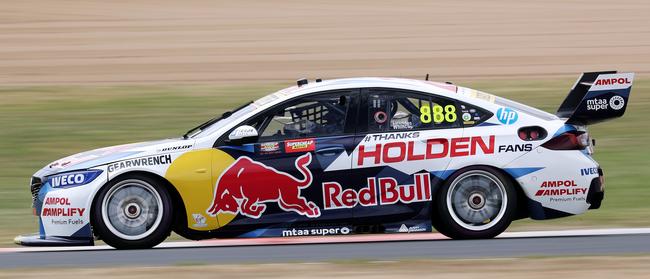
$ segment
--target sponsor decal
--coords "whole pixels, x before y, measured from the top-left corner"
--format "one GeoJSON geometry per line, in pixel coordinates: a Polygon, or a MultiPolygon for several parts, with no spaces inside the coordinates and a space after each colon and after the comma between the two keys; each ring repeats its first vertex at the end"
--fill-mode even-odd
{"type": "Polygon", "coordinates": [[[398,183],[394,178],[388,177],[379,178],[371,177],[367,177],[367,186],[357,191],[351,188],[343,190],[343,187],[337,182],[325,182],[322,184],[324,199],[324,210],[346,208],[352,208],[357,205],[366,207],[371,206],[395,204],[399,202],[406,204],[417,202],[431,201],[431,196],[430,173],[414,174],[414,184],[406,185],[398,185],[398,183]]]}
{"type": "Polygon", "coordinates": [[[184,145],[180,146],[176,146],[166,147],[159,150],[159,152],[174,151],[180,150],[187,149],[192,147],[192,145],[184,145]]]}
{"type": "Polygon", "coordinates": [[[381,141],[399,139],[417,139],[419,136],[419,132],[402,132],[400,133],[381,134],[367,135],[364,139],[365,142],[376,141],[381,141]]]}
{"type": "Polygon", "coordinates": [[[514,110],[510,108],[499,108],[497,111],[496,115],[498,120],[503,124],[504,124],[508,125],[516,123],[518,119],[518,113],[514,110]]]}
{"type": "Polygon", "coordinates": [[[604,85],[627,85],[632,83],[632,81],[627,77],[620,77],[618,78],[610,78],[598,79],[595,83],[595,85],[599,86],[604,85]]]}
{"type": "Polygon", "coordinates": [[[477,121],[481,120],[482,113],[478,112],[477,110],[473,108],[469,108],[464,105],[460,104],[462,113],[461,117],[464,125],[472,125],[476,124],[477,121]]]}
{"type": "Polygon", "coordinates": [[[280,153],[280,146],[279,142],[267,142],[265,143],[261,143],[260,146],[260,152],[264,154],[280,153]]]}
{"type": "Polygon", "coordinates": [[[619,96],[612,96],[614,97],[610,98],[609,103],[610,107],[615,110],[619,110],[624,107],[625,101],[623,97],[619,96]]]}
{"type": "Polygon", "coordinates": [[[307,139],[289,140],[285,141],[285,152],[287,153],[302,152],[306,152],[315,150],[315,141],[312,137],[311,139],[307,139]]]}
{"type": "Polygon", "coordinates": [[[499,153],[510,152],[527,152],[532,151],[532,144],[516,144],[512,145],[501,145],[497,148],[499,153]]]}
{"type": "Polygon", "coordinates": [[[81,216],[85,213],[85,208],[44,208],[42,213],[41,216],[81,216]]]}
{"type": "Polygon", "coordinates": [[[351,229],[347,227],[338,227],[334,228],[325,228],[303,229],[298,229],[282,230],[282,237],[301,236],[312,236],[316,235],[320,236],[333,235],[346,235],[350,233],[351,229]]]}
{"type": "Polygon", "coordinates": [[[50,217],[72,217],[77,216],[81,217],[85,212],[85,208],[70,207],[71,204],[68,198],[60,197],[48,197],[45,201],[41,216],[50,217]]]}
{"type": "Polygon", "coordinates": [[[588,91],[599,91],[612,90],[627,89],[631,87],[634,77],[634,73],[619,73],[615,74],[600,74],[596,80],[592,85],[588,91]]]}
{"type": "Polygon", "coordinates": [[[405,129],[413,129],[413,125],[409,122],[406,120],[396,121],[398,120],[394,120],[392,121],[391,122],[391,128],[396,130],[405,129]]]}
{"type": "Polygon", "coordinates": [[[66,173],[58,175],[54,175],[48,178],[47,182],[54,188],[63,188],[79,186],[87,184],[91,182],[101,174],[103,170],[91,170],[89,171],[66,173]]]}
{"type": "Polygon", "coordinates": [[[132,159],[114,163],[108,165],[108,172],[114,172],[122,169],[134,167],[152,166],[169,164],[173,161],[171,155],[167,154],[168,155],[162,155],[140,158],[132,159]]]}
{"type": "Polygon", "coordinates": [[[492,103],[494,103],[497,97],[491,94],[480,91],[473,89],[466,88],[462,90],[464,94],[472,98],[475,98],[483,100],[492,103]]]}
{"type": "Polygon", "coordinates": [[[47,197],[45,201],[45,205],[70,205],[69,199],[68,198],[54,197],[47,197]]]}
{"type": "Polygon", "coordinates": [[[81,225],[85,224],[84,220],[79,218],[71,219],[73,218],[70,218],[66,219],[51,219],[51,224],[54,225],[81,225]]]}
{"type": "Polygon", "coordinates": [[[587,187],[580,187],[576,184],[574,180],[558,180],[556,181],[545,181],[540,185],[541,189],[536,192],[535,196],[564,196],[583,195],[587,193],[587,187]]]}
{"type": "Polygon", "coordinates": [[[206,227],[207,226],[206,221],[206,217],[201,214],[197,213],[192,214],[192,216],[195,223],[191,226],[200,228],[202,227],[206,227]]]}
{"type": "Polygon", "coordinates": [[[54,177],[51,179],[51,183],[53,187],[65,186],[70,185],[79,185],[83,183],[86,177],[82,174],[78,173],[79,174],[62,175],[54,177]]]}
{"type": "Polygon", "coordinates": [[[256,219],[261,217],[267,207],[265,203],[273,202],[278,204],[279,208],[288,212],[294,212],[310,218],[320,217],[320,210],[318,206],[301,196],[301,190],[310,186],[313,180],[312,173],[307,167],[312,161],[311,153],[307,153],[295,159],[295,168],[303,175],[302,179],[296,178],[287,173],[279,171],[245,156],[240,157],[224,171],[217,181],[214,193],[214,197],[210,207],[205,211],[210,217],[222,213],[239,214],[256,219]],[[259,183],[259,177],[264,177],[264,183],[259,183]]]}
{"type": "Polygon", "coordinates": [[[369,146],[360,145],[358,153],[357,165],[362,166],[367,160],[371,160],[375,164],[385,163],[386,164],[403,162],[404,161],[413,161],[426,160],[450,157],[455,157],[472,156],[480,153],[485,154],[494,154],[495,136],[493,135],[487,137],[465,137],[448,139],[442,138],[428,139],[426,142],[426,148],[418,153],[415,149],[415,141],[405,141],[385,143],[376,143],[373,149],[368,148],[369,146]]]}
{"type": "Polygon", "coordinates": [[[254,127],[248,126],[241,126],[232,131],[229,137],[232,138],[242,138],[252,136],[257,136],[257,131],[254,127]]]}
{"type": "Polygon", "coordinates": [[[596,99],[587,100],[586,102],[588,111],[592,111],[607,110],[608,108],[608,104],[609,102],[605,99],[600,99],[596,98],[596,99]]]}
{"type": "Polygon", "coordinates": [[[398,232],[403,233],[422,232],[427,231],[426,228],[418,226],[413,226],[409,227],[404,224],[402,224],[398,230],[398,232]]]}
{"type": "Polygon", "coordinates": [[[582,177],[583,176],[599,175],[598,168],[594,167],[590,168],[586,168],[580,169],[580,173],[582,177]]]}
{"type": "Polygon", "coordinates": [[[609,100],[602,98],[597,98],[591,99],[586,101],[587,109],[589,111],[593,111],[606,110],[610,108],[614,110],[619,110],[623,108],[625,104],[624,98],[620,96],[612,96],[609,100]]]}

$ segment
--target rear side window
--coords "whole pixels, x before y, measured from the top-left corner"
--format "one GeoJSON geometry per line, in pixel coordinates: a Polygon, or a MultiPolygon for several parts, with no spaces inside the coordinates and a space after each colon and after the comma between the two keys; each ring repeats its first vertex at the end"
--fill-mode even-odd
{"type": "Polygon", "coordinates": [[[420,94],[412,92],[387,89],[374,89],[369,91],[367,96],[368,116],[368,132],[386,132],[412,130],[454,128],[460,127],[459,116],[459,111],[455,101],[426,94],[420,94]]]}
{"type": "Polygon", "coordinates": [[[460,110],[459,114],[464,127],[471,127],[476,126],[480,124],[490,118],[493,114],[490,112],[475,106],[462,103],[459,104],[460,110]]]}

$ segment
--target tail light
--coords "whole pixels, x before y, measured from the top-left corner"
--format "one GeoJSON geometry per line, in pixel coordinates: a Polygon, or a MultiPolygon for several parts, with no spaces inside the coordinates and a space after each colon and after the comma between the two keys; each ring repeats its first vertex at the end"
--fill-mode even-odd
{"type": "Polygon", "coordinates": [[[553,138],[547,142],[541,145],[547,149],[556,150],[580,150],[584,149],[589,146],[589,136],[587,132],[581,131],[570,131],[562,134],[553,138]]]}
{"type": "Polygon", "coordinates": [[[518,135],[521,140],[528,141],[532,141],[541,140],[545,138],[546,138],[547,134],[546,130],[541,127],[537,126],[531,126],[529,127],[524,127],[519,129],[518,131],[518,135]]]}

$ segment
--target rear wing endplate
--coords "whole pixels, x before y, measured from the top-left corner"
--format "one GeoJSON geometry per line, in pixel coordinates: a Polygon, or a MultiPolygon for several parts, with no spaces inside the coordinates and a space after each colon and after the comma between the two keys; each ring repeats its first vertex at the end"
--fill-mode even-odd
{"type": "Polygon", "coordinates": [[[634,76],[634,73],[618,73],[615,71],[603,71],[601,72],[591,72],[583,73],[576,82],[567,96],[558,109],[556,115],[561,118],[567,118],[566,123],[580,125],[589,125],[619,117],[623,115],[627,106],[634,76]]]}

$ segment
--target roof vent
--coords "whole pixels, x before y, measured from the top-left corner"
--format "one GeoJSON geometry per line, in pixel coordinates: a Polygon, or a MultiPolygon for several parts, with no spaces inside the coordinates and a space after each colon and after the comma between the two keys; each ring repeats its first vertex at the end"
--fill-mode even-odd
{"type": "Polygon", "coordinates": [[[308,84],[308,80],[306,78],[302,78],[302,79],[297,80],[297,86],[300,87],[304,85],[307,85],[308,84]]]}
{"type": "Polygon", "coordinates": [[[318,83],[323,81],[321,80],[323,79],[318,78],[314,81],[318,83]]]}

